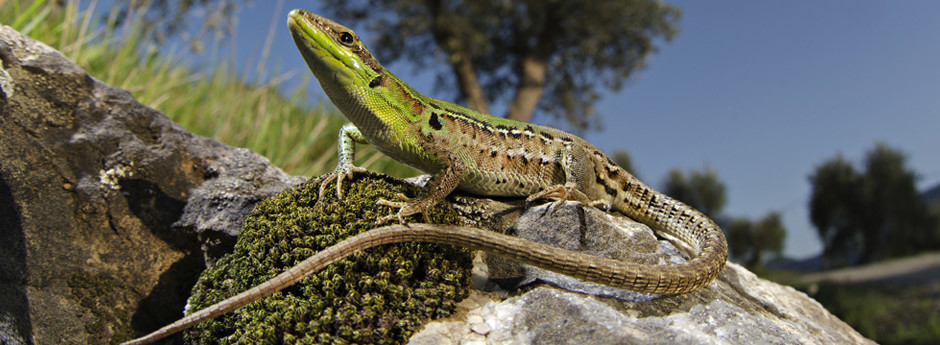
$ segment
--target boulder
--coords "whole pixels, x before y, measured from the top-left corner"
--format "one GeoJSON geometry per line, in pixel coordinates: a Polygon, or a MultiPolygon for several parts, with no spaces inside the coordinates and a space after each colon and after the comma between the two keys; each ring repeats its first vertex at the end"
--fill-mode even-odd
{"type": "Polygon", "coordinates": [[[289,176],[257,154],[191,134],[159,112],[137,103],[128,92],[101,84],[55,50],[0,25],[0,222],[0,334],[2,344],[107,344],[159,327],[178,318],[197,276],[205,267],[204,248],[210,255],[234,244],[232,238],[255,203],[304,179],[289,176]]]}

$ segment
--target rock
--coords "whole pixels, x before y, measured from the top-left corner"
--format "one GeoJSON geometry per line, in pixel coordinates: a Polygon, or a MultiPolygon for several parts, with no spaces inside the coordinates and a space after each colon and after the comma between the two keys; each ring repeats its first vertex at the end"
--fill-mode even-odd
{"type": "MultiPolygon", "coordinates": [[[[666,241],[659,242],[648,227],[618,215],[605,212],[593,207],[583,207],[580,203],[568,201],[553,211],[550,203],[528,209],[515,222],[508,233],[514,236],[566,249],[609,258],[648,264],[681,263],[685,261],[676,248],[666,241]]],[[[623,299],[641,299],[648,300],[652,295],[582,281],[543,269],[500,258],[488,254],[485,259],[490,279],[506,289],[512,289],[538,281],[551,283],[567,290],[602,296],[613,296],[623,299]]]]}
{"type": "Polygon", "coordinates": [[[180,317],[185,301],[199,272],[205,268],[203,248],[212,249],[232,240],[216,235],[237,233],[243,219],[256,202],[303,179],[288,176],[259,155],[191,134],[161,114],[136,102],[128,92],[101,84],[54,50],[5,26],[0,27],[0,201],[0,313],[0,344],[105,344],[158,328],[180,317]]]}
{"type": "MultiPolygon", "coordinates": [[[[729,263],[716,281],[699,290],[680,295],[659,295],[638,293],[586,282],[537,268],[488,257],[484,260],[489,267],[481,270],[499,276],[503,287],[529,284],[523,290],[501,291],[502,296],[476,291],[460,305],[459,317],[434,321],[412,337],[411,345],[450,344],[738,344],[763,343],[786,344],[863,344],[872,343],[802,292],[761,279],[739,265],[729,263]]],[[[649,228],[617,214],[608,214],[594,208],[568,202],[553,214],[546,205],[530,209],[523,213],[509,232],[534,241],[602,256],[652,264],[677,264],[686,260],[668,241],[657,241],[649,228]]]]}

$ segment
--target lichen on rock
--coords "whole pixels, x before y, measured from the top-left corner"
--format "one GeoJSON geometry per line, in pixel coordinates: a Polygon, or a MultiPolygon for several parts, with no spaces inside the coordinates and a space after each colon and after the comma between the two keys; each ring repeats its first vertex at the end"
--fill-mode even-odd
{"type": "MultiPolygon", "coordinates": [[[[357,253],[305,278],[284,290],[233,312],[203,323],[187,331],[185,335],[188,343],[250,343],[254,344],[305,343],[404,343],[426,320],[448,315],[454,311],[456,303],[469,294],[471,259],[469,250],[452,246],[418,243],[404,243],[378,247],[357,253]]],[[[374,228],[375,220],[394,211],[374,204],[381,198],[394,200],[398,192],[413,197],[418,191],[417,187],[390,179],[371,176],[344,183],[345,197],[340,201],[332,191],[320,200],[318,195],[319,181],[312,180],[259,203],[246,221],[234,250],[203,273],[194,289],[189,312],[201,309],[261,283],[312,255],[348,237],[374,228]]],[[[457,223],[456,213],[449,210],[435,210],[430,216],[433,223],[457,223]]]]}

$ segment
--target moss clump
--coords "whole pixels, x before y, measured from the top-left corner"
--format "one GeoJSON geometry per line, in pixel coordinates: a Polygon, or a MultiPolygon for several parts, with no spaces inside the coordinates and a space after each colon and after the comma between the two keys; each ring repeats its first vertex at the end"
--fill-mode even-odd
{"type": "MultiPolygon", "coordinates": [[[[235,311],[198,325],[185,333],[187,342],[205,344],[357,343],[368,344],[404,343],[425,320],[451,314],[457,302],[469,293],[471,258],[469,250],[452,246],[418,243],[405,243],[378,247],[357,253],[303,279],[287,289],[235,311]]],[[[318,201],[318,184],[311,181],[259,203],[247,220],[233,252],[219,260],[217,264],[203,273],[193,291],[191,311],[201,309],[263,282],[321,250],[351,236],[374,228],[374,221],[394,211],[374,204],[381,198],[393,200],[398,192],[413,197],[418,191],[417,187],[386,178],[367,177],[344,183],[345,198],[340,202],[332,192],[318,201]]],[[[455,224],[458,220],[452,210],[435,210],[431,215],[431,222],[455,224]]]]}

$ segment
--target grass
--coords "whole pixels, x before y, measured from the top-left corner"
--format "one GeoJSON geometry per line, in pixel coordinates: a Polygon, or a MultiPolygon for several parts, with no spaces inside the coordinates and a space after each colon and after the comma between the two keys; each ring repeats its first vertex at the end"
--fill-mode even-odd
{"type": "MultiPolygon", "coordinates": [[[[69,1],[65,7],[56,7],[46,0],[26,1],[11,0],[0,5],[0,22],[55,48],[103,83],[130,91],[139,102],[167,114],[171,119],[196,134],[211,137],[229,145],[248,148],[268,158],[276,165],[294,175],[316,176],[332,170],[336,164],[336,146],[338,130],[347,120],[331,105],[310,103],[308,95],[309,77],[305,78],[297,89],[286,92],[280,87],[281,77],[265,83],[250,83],[235,73],[226,60],[209,58],[208,66],[217,66],[213,69],[197,68],[181,59],[182,54],[148,39],[152,35],[141,25],[142,11],[131,11],[121,21],[132,24],[114,28],[118,13],[115,9],[103,15],[100,9],[95,9],[96,1],[89,2],[86,10],[79,12],[78,1],[69,1]]],[[[368,169],[398,176],[414,175],[415,171],[386,157],[366,146],[360,149],[357,163],[368,169]]],[[[305,70],[295,74],[309,75],[305,70]]]]}
{"type": "Polygon", "coordinates": [[[822,304],[831,312],[867,337],[881,344],[937,344],[940,339],[940,283],[913,285],[839,284],[819,284],[813,297],[822,304]]]}
{"type": "Polygon", "coordinates": [[[834,315],[848,324],[864,336],[881,344],[936,344],[940,339],[940,282],[904,284],[898,283],[837,283],[833,282],[807,283],[804,277],[808,272],[785,270],[763,271],[760,277],[782,284],[792,286],[806,293],[820,303],[834,315]]]}

